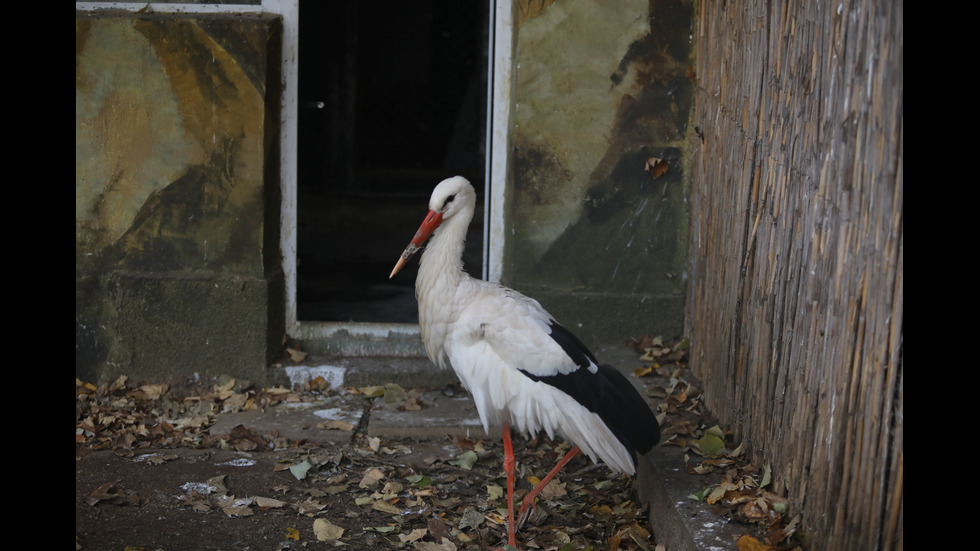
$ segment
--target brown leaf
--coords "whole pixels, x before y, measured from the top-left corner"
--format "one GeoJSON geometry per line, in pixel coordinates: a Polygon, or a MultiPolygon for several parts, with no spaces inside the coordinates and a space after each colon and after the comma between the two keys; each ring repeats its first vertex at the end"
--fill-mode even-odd
{"type": "Polygon", "coordinates": [[[314,521],[313,530],[318,540],[330,542],[335,541],[342,537],[345,530],[325,519],[320,518],[314,521]]]}
{"type": "Polygon", "coordinates": [[[308,382],[310,390],[324,392],[330,390],[330,383],[323,376],[318,376],[308,382]]]}
{"type": "Polygon", "coordinates": [[[158,399],[167,392],[169,385],[165,384],[150,384],[139,387],[146,395],[149,399],[154,400],[158,399]]]}
{"type": "Polygon", "coordinates": [[[770,551],[772,547],[761,542],[753,536],[743,535],[737,540],[736,544],[738,551],[770,551]]]}
{"type": "Polygon", "coordinates": [[[399,406],[398,409],[404,411],[419,411],[422,409],[421,405],[416,398],[411,398],[406,400],[403,405],[399,406]]]}
{"type": "Polygon", "coordinates": [[[267,508],[280,508],[285,506],[286,502],[277,499],[258,496],[254,498],[254,500],[256,505],[264,509],[267,508]]]}
{"type": "Polygon", "coordinates": [[[139,506],[139,497],[135,491],[123,490],[118,488],[112,483],[106,483],[90,493],[86,500],[91,505],[95,505],[103,502],[115,505],[126,505],[139,506]]]}
{"type": "Polygon", "coordinates": [[[408,534],[399,534],[398,537],[401,543],[409,543],[414,542],[419,540],[426,535],[426,530],[422,528],[418,528],[413,530],[408,534]]]}
{"type": "Polygon", "coordinates": [[[456,551],[457,549],[456,545],[451,540],[447,539],[438,544],[430,542],[416,542],[415,547],[416,551],[456,551]]]}
{"type": "Polygon", "coordinates": [[[242,505],[234,505],[230,506],[222,507],[222,511],[229,517],[234,518],[250,516],[254,514],[254,512],[250,507],[242,505]]]}
{"type": "Polygon", "coordinates": [[[316,424],[317,428],[329,430],[352,431],[356,428],[356,425],[351,423],[339,420],[329,420],[316,424]]]}
{"type": "Polygon", "coordinates": [[[644,335],[641,337],[633,339],[633,345],[635,350],[639,353],[643,353],[646,349],[651,347],[653,343],[653,339],[648,335],[644,335]]]}
{"type": "Polygon", "coordinates": [[[651,535],[649,531],[638,523],[635,520],[629,529],[630,538],[639,545],[645,545],[651,535]]]}
{"type": "Polygon", "coordinates": [[[669,169],[669,163],[661,158],[651,157],[646,160],[645,171],[650,172],[652,179],[657,179],[666,174],[669,169]]]}
{"type": "Polygon", "coordinates": [[[266,441],[260,436],[254,433],[246,426],[239,424],[232,429],[229,435],[228,441],[230,446],[240,451],[250,451],[267,447],[266,441]]]}
{"type": "Polygon", "coordinates": [[[301,362],[306,358],[307,354],[300,350],[292,348],[287,348],[286,350],[290,357],[293,362],[301,362]]]}
{"type": "Polygon", "coordinates": [[[556,480],[552,480],[543,488],[540,494],[543,499],[553,499],[567,495],[566,484],[560,483],[556,480]]]}
{"type": "Polygon", "coordinates": [[[764,499],[754,499],[742,505],[742,512],[747,519],[758,520],[764,519],[767,517],[769,508],[764,499]]]}
{"type": "Polygon", "coordinates": [[[367,471],[359,484],[359,488],[370,488],[375,487],[384,476],[384,473],[378,468],[372,468],[367,471]]]}
{"type": "Polygon", "coordinates": [[[397,515],[402,513],[402,509],[386,501],[382,500],[378,500],[373,502],[372,509],[375,510],[390,514],[394,514],[397,515]]]}
{"type": "Polygon", "coordinates": [[[433,516],[428,522],[428,531],[434,538],[438,542],[442,541],[443,538],[449,538],[449,531],[445,522],[439,517],[433,516]]]}

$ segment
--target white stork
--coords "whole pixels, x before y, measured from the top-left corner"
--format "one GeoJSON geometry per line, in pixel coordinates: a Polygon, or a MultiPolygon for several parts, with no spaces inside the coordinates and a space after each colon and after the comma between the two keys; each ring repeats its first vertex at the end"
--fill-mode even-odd
{"type": "Polygon", "coordinates": [[[634,475],[636,453],[646,454],[659,440],[659,426],[650,408],[629,381],[613,367],[599,364],[589,350],[572,334],[556,322],[538,302],[508,288],[471,277],[461,268],[465,234],[474,214],[477,194],[467,179],[457,176],[438,183],[430,197],[428,214],[391,273],[392,278],[431,236],[431,240],[421,259],[416,285],[421,335],[428,357],[441,368],[451,367],[474,400],[485,430],[492,424],[502,424],[508,491],[508,545],[516,546],[513,501],[515,462],[509,428],[510,424],[533,435],[543,430],[552,438],[558,433],[574,445],[572,449],[524,500],[517,520],[523,525],[536,496],[566,462],[581,450],[595,462],[601,460],[614,471],[634,475]]]}

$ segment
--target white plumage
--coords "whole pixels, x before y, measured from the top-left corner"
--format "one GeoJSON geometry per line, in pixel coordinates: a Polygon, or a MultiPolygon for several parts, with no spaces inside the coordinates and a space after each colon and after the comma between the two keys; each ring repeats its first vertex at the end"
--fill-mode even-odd
{"type": "MultiPolygon", "coordinates": [[[[648,451],[659,439],[659,431],[652,413],[630,383],[611,367],[598,365],[591,353],[577,339],[561,327],[538,302],[506,287],[472,278],[461,269],[465,235],[475,211],[476,193],[465,177],[447,178],[435,187],[429,202],[430,212],[391,273],[393,277],[431,235],[431,239],[421,259],[416,285],[421,336],[429,358],[441,368],[451,367],[474,400],[485,429],[500,423],[504,426],[505,445],[509,445],[509,423],[533,435],[543,431],[551,437],[559,435],[580,448],[594,461],[601,460],[614,470],[632,475],[635,471],[633,450],[648,451]]],[[[513,541],[513,525],[511,520],[511,545],[513,541]]]]}

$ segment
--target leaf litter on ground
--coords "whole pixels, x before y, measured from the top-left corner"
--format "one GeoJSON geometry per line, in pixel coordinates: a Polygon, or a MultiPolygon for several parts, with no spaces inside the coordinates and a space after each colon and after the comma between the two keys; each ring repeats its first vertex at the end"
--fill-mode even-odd
{"type": "Polygon", "coordinates": [[[643,336],[632,341],[641,361],[652,363],[634,370],[636,377],[657,377],[666,383],[653,382],[647,386],[647,395],[662,401],[658,417],[661,427],[661,446],[678,446],[686,450],[685,461],[688,473],[702,475],[723,472],[721,482],[692,490],[690,498],[710,505],[712,511],[746,527],[746,531],[735,544],[739,551],[767,551],[802,550],[793,537],[798,527],[799,515],[790,515],[787,498],[771,492],[772,473],[769,465],[759,466],[748,462],[741,446],[733,441],[732,433],[721,428],[712,419],[702,399],[694,377],[687,372],[687,352],[691,346],[689,340],[683,339],[667,343],[660,337],[643,336]]]}
{"type": "MultiPolygon", "coordinates": [[[[219,377],[210,387],[200,385],[183,388],[154,384],[138,384],[124,376],[99,387],[76,379],[76,457],[107,450],[122,458],[146,460],[154,451],[180,448],[236,450],[249,453],[278,453],[274,471],[289,470],[294,483],[278,484],[260,496],[236,496],[223,477],[202,483],[181,497],[178,504],[201,514],[220,514],[231,519],[289,514],[315,518],[313,534],[289,528],[282,538],[292,541],[324,541],[331,545],[383,545],[398,549],[407,545],[417,549],[479,549],[499,546],[507,540],[505,482],[501,443],[463,438],[446,440],[456,452],[426,459],[422,468],[399,465],[398,456],[411,452],[414,441],[383,440],[350,430],[350,441],[330,448],[259,434],[241,424],[227,434],[212,434],[210,430],[221,413],[261,410],[287,404],[315,400],[327,393],[344,392],[367,400],[402,400],[406,408],[423,407],[416,389],[405,391],[390,384],[335,391],[313,380],[304,387],[256,389],[247,381],[219,377]]],[[[630,480],[578,457],[539,496],[530,518],[520,532],[523,549],[568,550],[609,548],[609,542],[645,521],[645,513],[632,501],[630,480]]],[[[515,499],[518,503],[532,487],[533,476],[544,475],[568,449],[568,444],[560,441],[516,439],[515,444],[520,472],[515,499]]],[[[139,506],[140,496],[109,484],[86,498],[91,507],[106,504],[139,506]]],[[[626,538],[616,548],[625,550],[648,549],[635,538],[626,538]]],[[[153,463],[181,460],[176,456],[153,463]]]]}
{"type": "MultiPolygon", "coordinates": [[[[454,439],[455,455],[426,459],[424,469],[406,467],[391,459],[412,449],[413,441],[384,441],[359,434],[353,424],[340,429],[351,433],[351,441],[332,450],[253,433],[247,426],[237,426],[228,434],[211,434],[210,428],[222,412],[262,410],[284,404],[315,400],[325,394],[343,392],[369,400],[401,400],[405,409],[422,408],[417,392],[390,385],[335,390],[323,381],[312,381],[297,388],[253,388],[250,382],[221,377],[211,384],[178,388],[156,383],[138,384],[124,376],[98,387],[76,378],[76,457],[103,450],[134,460],[146,460],[152,450],[184,448],[218,448],[253,452],[288,451],[295,456],[278,463],[275,470],[288,469],[307,490],[287,498],[290,488],[269,488],[280,497],[237,498],[220,484],[204,491],[190,490],[181,504],[203,514],[217,512],[236,518],[257,514],[299,514],[320,521],[314,534],[288,533],[288,539],[323,539],[333,544],[383,544],[398,548],[411,544],[416,549],[484,548],[506,542],[506,508],[500,444],[468,439],[454,439]],[[339,498],[348,500],[339,508],[331,504],[339,498]],[[369,471],[376,483],[364,483],[369,471]]],[[[799,517],[789,513],[786,498],[771,492],[771,469],[748,464],[731,434],[710,421],[694,377],[687,372],[687,339],[669,343],[659,338],[644,337],[633,342],[642,362],[651,362],[633,372],[645,384],[646,394],[660,403],[656,414],[662,430],[662,445],[683,447],[688,471],[697,474],[723,473],[722,482],[691,491],[690,495],[731,520],[747,525],[747,532],[737,543],[738,550],[790,550],[799,517]]],[[[632,500],[629,478],[620,477],[579,457],[541,495],[520,535],[523,548],[567,550],[586,549],[656,549],[645,523],[645,514],[632,500]]],[[[546,473],[569,445],[540,439],[518,444],[520,476],[516,502],[531,488],[536,476],[546,473]]],[[[139,506],[139,495],[109,483],[84,498],[90,506],[139,506]]],[[[163,456],[148,463],[159,464],[176,459],[163,456]]]]}

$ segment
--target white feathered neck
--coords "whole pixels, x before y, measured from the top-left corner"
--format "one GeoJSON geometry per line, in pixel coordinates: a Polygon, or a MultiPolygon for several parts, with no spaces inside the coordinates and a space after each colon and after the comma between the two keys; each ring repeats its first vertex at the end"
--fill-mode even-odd
{"type": "Polygon", "coordinates": [[[419,320],[422,339],[430,359],[441,367],[448,367],[448,360],[445,356],[444,345],[452,321],[465,301],[465,294],[459,290],[473,280],[463,269],[462,257],[465,245],[465,237],[475,212],[476,194],[472,186],[465,178],[457,176],[443,181],[434,190],[430,199],[429,209],[443,214],[443,222],[434,232],[422,254],[416,282],[416,296],[419,307],[419,320]]]}

